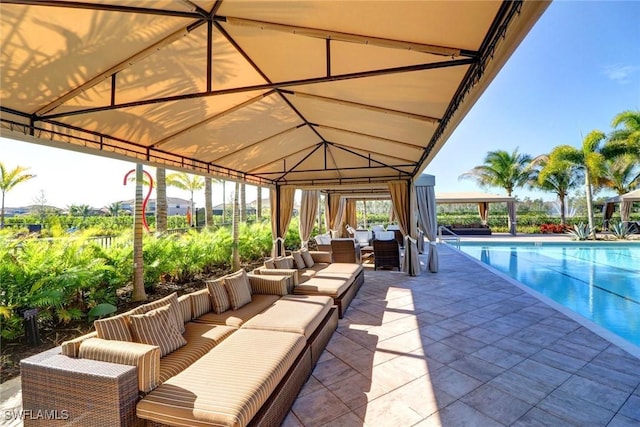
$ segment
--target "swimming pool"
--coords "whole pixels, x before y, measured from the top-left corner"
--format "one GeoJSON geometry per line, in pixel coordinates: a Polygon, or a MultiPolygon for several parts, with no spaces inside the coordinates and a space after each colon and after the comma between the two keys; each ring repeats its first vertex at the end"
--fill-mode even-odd
{"type": "Polygon", "coordinates": [[[640,346],[640,244],[596,243],[514,243],[460,242],[460,250],[504,273],[521,283],[555,301],[637,346],[640,346]]]}

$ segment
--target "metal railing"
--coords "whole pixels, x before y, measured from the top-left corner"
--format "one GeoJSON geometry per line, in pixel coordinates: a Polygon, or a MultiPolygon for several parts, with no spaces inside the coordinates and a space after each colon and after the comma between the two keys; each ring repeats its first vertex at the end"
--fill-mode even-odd
{"type": "Polygon", "coordinates": [[[441,224],[438,228],[438,241],[442,242],[444,241],[449,242],[453,242],[457,249],[460,249],[460,236],[455,233],[447,227],[441,224]],[[443,235],[443,231],[447,233],[447,235],[443,235]]]}

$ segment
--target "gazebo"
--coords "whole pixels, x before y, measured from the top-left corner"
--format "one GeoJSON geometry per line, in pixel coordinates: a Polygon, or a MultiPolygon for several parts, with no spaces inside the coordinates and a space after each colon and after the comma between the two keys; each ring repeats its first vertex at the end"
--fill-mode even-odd
{"type": "Polygon", "coordinates": [[[394,191],[408,213],[413,185],[548,6],[548,1],[362,2],[302,1],[298,2],[188,1],[24,1],[8,0],[2,3],[2,90],[0,94],[0,136],[250,184],[272,189],[273,240],[283,239],[292,189],[332,191],[337,189],[394,191]]]}
{"type": "Polygon", "coordinates": [[[509,233],[515,236],[517,232],[516,228],[517,220],[515,205],[516,200],[514,197],[477,192],[459,192],[457,193],[436,193],[436,204],[462,204],[477,203],[480,219],[483,225],[487,225],[489,210],[489,203],[506,203],[507,205],[509,233]]]}
{"type": "Polygon", "coordinates": [[[607,226],[615,210],[615,205],[620,203],[620,214],[622,222],[629,222],[631,209],[634,202],[640,202],[640,189],[637,189],[630,192],[607,199],[603,207],[604,224],[607,226]]]}

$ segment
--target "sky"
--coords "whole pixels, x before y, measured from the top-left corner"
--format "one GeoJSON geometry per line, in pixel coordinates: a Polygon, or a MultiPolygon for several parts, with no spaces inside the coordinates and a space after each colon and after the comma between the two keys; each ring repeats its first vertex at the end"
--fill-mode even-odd
{"type": "MultiPolygon", "coordinates": [[[[575,1],[557,0],[552,3],[424,172],[436,176],[436,192],[453,191],[483,191],[472,180],[459,180],[461,174],[482,163],[487,152],[499,149],[537,155],[550,152],[552,148],[560,144],[581,145],[583,137],[595,128],[609,133],[611,121],[616,114],[626,110],[640,110],[640,1],[575,1]]],[[[48,204],[60,207],[85,204],[97,209],[119,200],[133,199],[134,184],[123,185],[123,177],[136,166],[132,163],[0,138],[0,162],[10,169],[18,165],[29,167],[35,178],[17,186],[6,195],[6,207],[15,207],[33,204],[44,194],[48,204]]],[[[516,188],[515,196],[554,200],[553,194],[516,188]]],[[[167,196],[189,199],[189,192],[170,187],[167,196]]],[[[221,185],[214,187],[214,205],[222,202],[221,185]]],[[[247,201],[255,200],[255,188],[247,186],[247,201]]],[[[203,194],[197,194],[195,198],[196,207],[204,206],[203,194]]],[[[228,183],[226,189],[227,199],[233,190],[233,183],[228,183]]],[[[504,195],[504,190],[493,188],[486,191],[504,195]]],[[[155,169],[147,166],[146,170],[155,175],[155,169]]]]}

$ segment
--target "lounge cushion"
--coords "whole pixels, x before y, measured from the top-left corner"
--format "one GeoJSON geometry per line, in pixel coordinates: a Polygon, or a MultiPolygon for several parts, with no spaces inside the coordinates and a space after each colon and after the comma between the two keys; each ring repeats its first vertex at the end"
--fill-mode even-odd
{"type": "Polygon", "coordinates": [[[237,310],[243,306],[251,302],[251,289],[248,277],[245,270],[242,269],[235,273],[224,277],[224,285],[227,292],[230,305],[232,310],[237,310]]]}
{"type": "Polygon", "coordinates": [[[188,293],[179,297],[178,296],[178,300],[182,314],[184,323],[190,322],[192,318],[191,297],[188,293]]]}
{"type": "Polygon", "coordinates": [[[277,301],[268,309],[256,315],[242,325],[242,329],[251,329],[272,330],[295,333],[304,335],[308,340],[330,310],[333,305],[333,299],[327,296],[293,295],[286,295],[277,301]]]}
{"type": "Polygon", "coordinates": [[[314,261],[313,257],[311,255],[308,250],[300,250],[301,254],[307,268],[309,268],[313,267],[315,262],[314,261]]]}
{"type": "Polygon", "coordinates": [[[187,344],[184,338],[176,328],[175,321],[172,317],[173,315],[170,310],[170,306],[166,305],[141,315],[131,315],[129,319],[131,323],[131,331],[135,342],[158,346],[162,357],[170,353],[187,344]]]}
{"type": "Polygon", "coordinates": [[[208,289],[202,289],[189,294],[191,297],[191,303],[193,315],[193,319],[197,318],[204,314],[212,311],[212,305],[210,295],[208,289]]]}
{"type": "Polygon", "coordinates": [[[206,313],[194,320],[201,323],[207,323],[230,326],[236,328],[240,328],[241,325],[252,317],[261,312],[278,300],[280,297],[276,295],[260,294],[254,294],[252,297],[252,303],[248,304],[237,310],[229,310],[223,313],[219,314],[212,312],[206,313]]]}
{"type": "Polygon", "coordinates": [[[306,265],[300,251],[292,251],[292,256],[294,260],[295,268],[300,270],[306,268],[306,265]]]}
{"type": "Polygon", "coordinates": [[[181,373],[169,379],[141,400],[137,406],[137,417],[170,425],[197,426],[244,426],[248,424],[275,389],[295,360],[305,347],[305,338],[301,335],[275,331],[253,330],[238,330],[181,373]]]}
{"type": "Polygon", "coordinates": [[[339,278],[328,278],[314,277],[294,287],[294,294],[299,295],[327,295],[336,298],[343,294],[354,281],[349,281],[339,278]]]}
{"type": "Polygon", "coordinates": [[[325,274],[332,274],[336,273],[341,274],[350,274],[355,276],[361,272],[363,268],[362,265],[358,264],[346,263],[334,263],[326,265],[322,270],[316,272],[316,277],[321,277],[325,274]]]}
{"type": "Polygon", "coordinates": [[[189,322],[186,326],[183,336],[187,341],[186,345],[182,347],[161,359],[160,364],[160,382],[163,382],[183,371],[236,330],[237,329],[231,327],[218,325],[189,322]]]}

